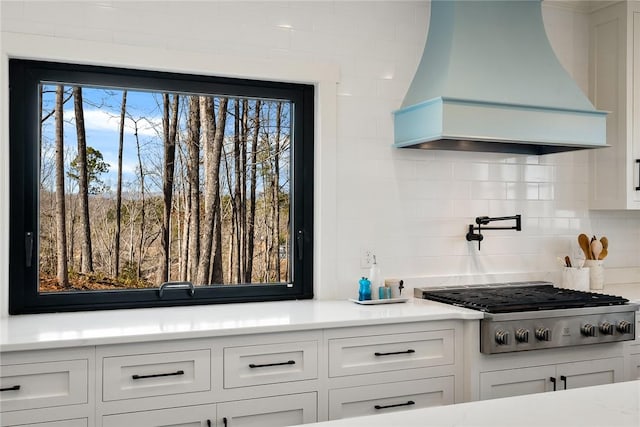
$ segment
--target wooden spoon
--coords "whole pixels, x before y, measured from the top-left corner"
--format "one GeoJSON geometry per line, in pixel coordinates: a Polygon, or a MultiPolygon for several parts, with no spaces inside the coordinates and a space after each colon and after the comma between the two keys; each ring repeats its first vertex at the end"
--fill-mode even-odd
{"type": "Polygon", "coordinates": [[[585,234],[580,234],[578,237],[578,242],[580,247],[584,253],[587,260],[591,259],[590,248],[590,242],[588,236],[585,234]]]}
{"type": "Polygon", "coordinates": [[[606,236],[603,236],[600,240],[600,241],[602,245],[602,250],[598,258],[599,260],[603,260],[608,254],[608,240],[606,236]]]}
{"type": "Polygon", "coordinates": [[[603,249],[603,245],[600,241],[596,239],[591,242],[591,249],[593,256],[593,260],[598,260],[601,253],[603,249]]]}

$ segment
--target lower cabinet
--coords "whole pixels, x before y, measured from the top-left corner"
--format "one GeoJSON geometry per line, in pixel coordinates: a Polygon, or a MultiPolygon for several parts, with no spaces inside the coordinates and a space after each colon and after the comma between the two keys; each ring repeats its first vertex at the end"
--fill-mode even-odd
{"type": "Polygon", "coordinates": [[[39,423],[18,424],[14,424],[9,427],[88,427],[89,425],[87,417],[82,419],[76,419],[56,421],[51,421],[39,423]]]}
{"type": "Polygon", "coordinates": [[[108,415],[104,416],[102,420],[102,427],[123,427],[127,426],[146,427],[232,427],[253,426],[270,427],[294,425],[313,422],[317,421],[317,393],[303,393],[299,394],[253,399],[204,405],[199,405],[108,415]]]}
{"type": "Polygon", "coordinates": [[[613,383],[622,381],[624,374],[624,360],[621,356],[614,358],[583,361],[552,365],[484,372],[480,373],[480,396],[481,400],[552,391],[576,388],[613,383]]]}
{"type": "Polygon", "coordinates": [[[287,426],[308,423],[317,421],[317,392],[253,399],[230,402],[218,403],[218,426],[228,427],[255,426],[266,427],[287,426]]]}
{"type": "Polygon", "coordinates": [[[633,354],[629,357],[628,364],[628,372],[629,372],[628,376],[630,380],[640,380],[640,354],[633,354]]]}
{"type": "Polygon", "coordinates": [[[393,383],[378,384],[329,390],[329,419],[335,419],[378,414],[396,411],[442,405],[454,403],[454,376],[393,383]]]}
{"type": "Polygon", "coordinates": [[[126,426],[147,427],[167,427],[171,426],[190,427],[207,427],[216,426],[216,404],[200,405],[185,407],[163,409],[129,413],[104,416],[102,422],[102,427],[122,427],[126,426]]]}

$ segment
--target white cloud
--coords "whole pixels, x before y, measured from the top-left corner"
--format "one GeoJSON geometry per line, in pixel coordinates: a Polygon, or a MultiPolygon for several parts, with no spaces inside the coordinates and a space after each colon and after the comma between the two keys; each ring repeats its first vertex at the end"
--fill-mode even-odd
{"type": "MultiPolygon", "coordinates": [[[[98,109],[85,109],[84,112],[85,129],[88,130],[113,132],[117,134],[119,131],[120,121],[120,117],[98,109]]],[[[160,132],[162,120],[157,117],[152,117],[142,120],[138,120],[138,136],[148,136],[153,137],[158,136],[158,132],[154,129],[154,125],[160,132]]],[[[125,118],[125,134],[130,135],[134,135],[135,129],[135,122],[129,118],[125,118]]],[[[71,109],[64,110],[64,117],[65,121],[75,121],[75,112],[71,109]]]]}

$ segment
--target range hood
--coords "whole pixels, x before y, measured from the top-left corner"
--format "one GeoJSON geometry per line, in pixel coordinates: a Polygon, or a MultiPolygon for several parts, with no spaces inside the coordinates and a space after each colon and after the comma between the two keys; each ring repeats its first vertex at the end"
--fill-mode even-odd
{"type": "Polygon", "coordinates": [[[481,0],[467,1],[435,1],[431,1],[431,17],[424,52],[416,73],[400,109],[394,112],[395,147],[404,148],[543,154],[606,146],[606,112],[596,110],[556,58],[545,32],[540,0],[506,1],[481,0]]]}

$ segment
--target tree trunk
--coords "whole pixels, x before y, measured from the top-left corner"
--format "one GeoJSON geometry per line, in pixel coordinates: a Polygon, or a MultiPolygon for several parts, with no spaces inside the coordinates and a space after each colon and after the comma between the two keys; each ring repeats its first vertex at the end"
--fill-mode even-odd
{"type": "Polygon", "coordinates": [[[124,129],[126,108],[127,90],[124,90],[122,94],[119,134],[118,156],[116,202],[116,226],[114,240],[114,264],[113,271],[116,278],[120,275],[120,242],[122,213],[122,170],[123,156],[124,134],[124,129]]]}
{"type": "Polygon", "coordinates": [[[199,96],[189,96],[188,138],[187,142],[188,154],[188,167],[190,198],[190,220],[189,233],[191,236],[189,243],[189,269],[188,280],[195,280],[197,273],[198,261],[200,254],[199,248],[200,222],[200,214],[199,216],[200,202],[199,173],[200,150],[199,149],[200,125],[199,96]]]}
{"type": "Polygon", "coordinates": [[[145,180],[145,175],[142,162],[140,145],[139,141],[138,126],[137,122],[134,122],[135,128],[135,132],[134,134],[136,142],[138,165],[140,176],[140,222],[138,246],[138,258],[136,272],[137,279],[142,278],[142,263],[144,250],[143,245],[145,237],[146,217],[145,180]]]}
{"type": "Polygon", "coordinates": [[[164,146],[163,185],[163,219],[161,240],[162,252],[162,261],[161,261],[159,282],[165,282],[169,280],[171,267],[170,258],[171,235],[170,234],[172,201],[175,169],[175,156],[178,114],[179,96],[174,93],[172,106],[170,105],[168,93],[163,93],[163,107],[164,111],[163,120],[164,146]]]}
{"type": "MultiPolygon", "coordinates": [[[[220,216],[219,211],[220,204],[219,197],[220,184],[219,180],[220,162],[226,122],[228,98],[221,98],[217,118],[217,123],[214,123],[213,99],[209,97],[200,97],[201,116],[204,128],[205,160],[205,181],[206,185],[205,202],[205,216],[203,225],[201,253],[196,280],[197,284],[204,284],[209,282],[210,271],[212,253],[221,252],[221,246],[213,246],[216,216],[220,216]]],[[[221,284],[222,281],[213,283],[221,284]]]]}
{"type": "Polygon", "coordinates": [[[249,197],[250,209],[247,224],[247,267],[245,273],[245,283],[252,283],[253,265],[255,229],[256,197],[257,171],[257,157],[260,126],[260,115],[261,101],[257,99],[255,106],[255,112],[253,126],[253,136],[251,149],[250,172],[250,193],[249,197]]]}
{"type": "Polygon", "coordinates": [[[239,235],[240,239],[240,251],[242,262],[240,271],[239,282],[246,283],[247,257],[248,250],[247,249],[247,199],[246,195],[247,167],[247,151],[248,129],[248,100],[243,99],[242,104],[242,114],[240,144],[240,171],[239,175],[240,179],[240,212],[239,210],[240,218],[239,223],[241,227],[239,235]]]}
{"type": "Polygon", "coordinates": [[[273,189],[274,193],[273,198],[273,233],[274,231],[273,243],[275,246],[275,258],[274,262],[275,274],[274,278],[276,282],[281,282],[280,261],[280,255],[279,251],[280,243],[280,204],[279,200],[280,186],[279,182],[280,178],[280,166],[279,162],[280,158],[281,117],[282,113],[282,102],[278,102],[276,110],[276,130],[274,156],[273,189]]]}
{"type": "Polygon", "coordinates": [[[234,283],[239,283],[243,276],[241,267],[243,263],[242,258],[241,237],[242,233],[241,214],[242,207],[241,176],[241,149],[240,126],[241,119],[240,112],[240,100],[236,99],[234,106],[234,152],[234,193],[233,198],[234,202],[233,217],[233,221],[234,225],[233,230],[233,243],[235,263],[234,264],[234,283]]]}
{"type": "Polygon", "coordinates": [[[58,85],[56,91],[55,126],[56,138],[55,136],[56,152],[56,224],[57,231],[56,236],[57,246],[56,250],[57,254],[57,277],[59,285],[65,288],[69,286],[68,276],[67,257],[65,198],[64,180],[65,176],[64,171],[64,156],[63,117],[63,93],[64,89],[62,85],[58,85]]]}
{"type": "Polygon", "coordinates": [[[87,154],[86,134],[85,130],[83,109],[82,88],[76,85],[73,90],[78,152],[77,156],[80,205],[80,209],[82,233],[82,244],[81,242],[82,257],[81,272],[86,273],[93,272],[93,263],[90,225],[89,202],[88,196],[89,192],[88,185],[87,154]]]}

